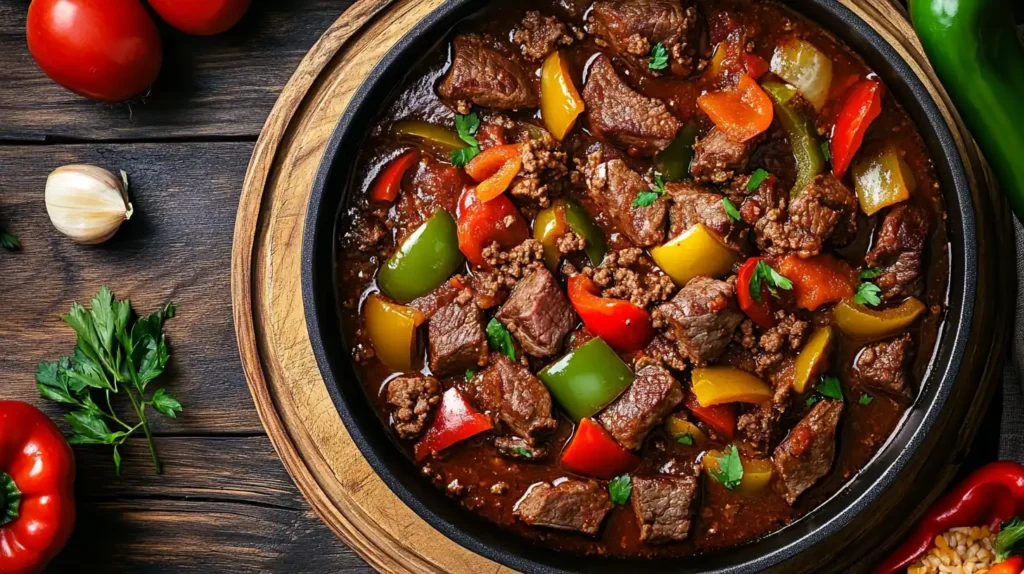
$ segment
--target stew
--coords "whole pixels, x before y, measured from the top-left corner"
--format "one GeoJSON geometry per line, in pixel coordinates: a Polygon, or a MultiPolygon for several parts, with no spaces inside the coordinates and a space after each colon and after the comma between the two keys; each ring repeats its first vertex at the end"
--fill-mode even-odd
{"type": "Polygon", "coordinates": [[[779,529],[823,503],[872,458],[913,404],[941,327],[949,268],[944,207],[932,162],[912,120],[860,57],[826,31],[775,1],[764,0],[527,0],[490,7],[461,24],[414,68],[388,101],[360,150],[354,187],[340,223],[338,279],[347,344],[380,418],[425,477],[468,510],[517,534],[569,553],[653,557],[693,555],[740,544],[779,529]]]}

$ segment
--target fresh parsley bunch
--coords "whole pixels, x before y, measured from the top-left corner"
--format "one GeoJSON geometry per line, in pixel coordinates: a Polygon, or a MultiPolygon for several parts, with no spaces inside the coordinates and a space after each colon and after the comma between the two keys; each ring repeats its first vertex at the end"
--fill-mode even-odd
{"type": "Polygon", "coordinates": [[[115,468],[119,476],[121,464],[119,446],[140,428],[145,433],[157,474],[162,472],[145,409],[150,406],[160,413],[172,418],[183,409],[177,399],[163,388],[159,388],[146,399],[148,385],[163,373],[169,359],[169,352],[162,330],[164,322],[176,315],[173,303],[147,317],[134,317],[129,300],[117,301],[105,285],[92,300],[90,310],[77,303],[61,318],[77,332],[77,342],[71,357],[65,357],[54,363],[40,363],[36,376],[38,390],[45,399],[72,406],[73,410],[65,416],[73,431],[67,440],[72,444],[112,444],[115,468]],[[132,426],[117,416],[112,403],[112,396],[127,396],[139,421],[132,426]]]}

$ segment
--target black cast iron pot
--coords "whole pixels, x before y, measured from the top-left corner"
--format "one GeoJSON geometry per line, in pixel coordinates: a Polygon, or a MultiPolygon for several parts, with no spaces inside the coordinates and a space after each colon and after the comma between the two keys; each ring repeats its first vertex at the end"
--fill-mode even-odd
{"type": "Polygon", "coordinates": [[[975,432],[1004,353],[1006,325],[1013,313],[998,309],[998,300],[1011,301],[1012,281],[1001,267],[1012,266],[1012,235],[1006,235],[1007,220],[989,195],[972,196],[964,165],[949,129],[929,93],[897,52],[858,16],[834,0],[792,0],[786,4],[825,27],[857,51],[884,80],[918,126],[934,161],[947,205],[951,270],[947,315],[926,380],[913,408],[878,455],[827,502],[788,526],[752,543],[696,558],[634,561],[561,554],[512,535],[464,510],[424,480],[382,426],[356,376],[341,334],[339,301],[335,287],[336,227],[362,142],[373,121],[414,62],[445,37],[456,23],[483,7],[486,0],[450,0],[422,21],[383,58],[355,95],[326,149],[310,200],[303,244],[303,291],[310,337],[323,377],[347,429],[373,468],[399,497],[430,524],[461,545],[517,570],[533,572],[613,572],[649,569],[677,572],[755,572],[771,569],[812,572],[865,570],[911,525],[910,517],[947,482],[975,432]],[[994,264],[994,258],[1009,242],[1011,253],[1005,266],[994,264]]]}

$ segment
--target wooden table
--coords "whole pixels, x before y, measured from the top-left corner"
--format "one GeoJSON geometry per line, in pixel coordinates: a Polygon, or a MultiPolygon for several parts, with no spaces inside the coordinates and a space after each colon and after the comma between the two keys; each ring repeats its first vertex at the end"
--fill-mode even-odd
{"type": "Polygon", "coordinates": [[[165,473],[155,476],[143,440],[132,440],[125,451],[123,477],[116,479],[108,447],[76,447],[79,520],[74,537],[53,568],[74,571],[280,571],[369,571],[368,567],[318,520],[281,465],[259,421],[240,366],[232,321],[229,268],[235,215],[242,181],[254,143],[280,90],[312,44],[351,2],[344,0],[259,0],[236,30],[215,38],[190,38],[162,25],[165,55],[162,75],[145,102],[114,106],[93,103],[63,90],[43,76],[26,49],[24,28],[28,1],[0,2],[0,225],[19,237],[25,248],[17,253],[0,252],[0,399],[20,399],[38,406],[57,421],[66,410],[40,399],[33,380],[36,365],[71,352],[74,334],[58,317],[75,301],[86,302],[104,283],[146,313],[172,299],[180,313],[167,327],[173,358],[163,383],[182,400],[186,412],[176,421],[157,416],[153,421],[165,473]],[[111,242],[94,248],[74,245],[50,226],[43,203],[44,182],[50,171],[62,164],[83,162],[128,172],[136,215],[111,242]]]}

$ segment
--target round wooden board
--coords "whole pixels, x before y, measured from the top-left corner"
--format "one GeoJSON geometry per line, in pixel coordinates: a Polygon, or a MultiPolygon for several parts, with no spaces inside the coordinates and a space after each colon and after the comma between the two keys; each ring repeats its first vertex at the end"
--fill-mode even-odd
{"type": "MultiPolygon", "coordinates": [[[[411,27],[445,0],[359,0],[332,25],[307,55],[281,94],[257,142],[245,180],[236,222],[232,267],[232,289],[235,325],[243,365],[259,415],[284,465],[315,510],[340,538],[376,569],[386,572],[473,572],[509,570],[465,549],[432,528],[396,497],[364,460],[337,413],[313,356],[305,319],[300,278],[301,243],[308,199],[326,144],[355,90],[374,65],[411,27]]],[[[983,163],[931,71],[903,11],[886,0],[840,0],[872,26],[903,55],[930,90],[953,129],[979,197],[992,198],[990,186],[978,187],[985,178],[983,163]]],[[[976,403],[986,404],[994,385],[980,387],[976,403]]],[[[972,418],[980,419],[981,410],[976,404],[972,418]]],[[[997,219],[998,227],[1005,229],[1006,219],[997,219]]]]}

